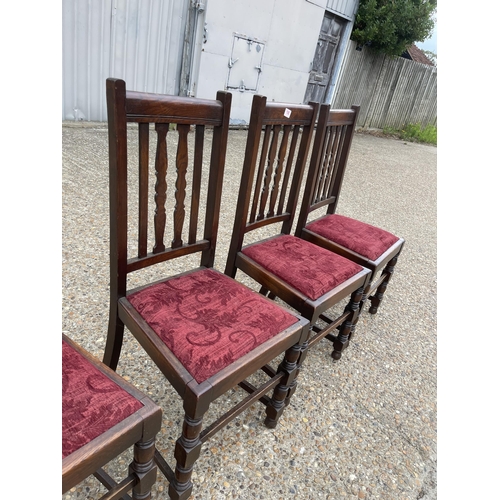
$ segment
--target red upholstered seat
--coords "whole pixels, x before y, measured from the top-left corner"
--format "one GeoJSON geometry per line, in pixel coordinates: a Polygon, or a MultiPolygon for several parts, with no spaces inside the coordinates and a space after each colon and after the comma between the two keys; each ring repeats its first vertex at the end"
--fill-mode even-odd
{"type": "Polygon", "coordinates": [[[366,223],[347,217],[341,215],[333,214],[321,218],[307,225],[307,229],[323,237],[357,253],[373,261],[380,257],[383,253],[399,240],[398,237],[386,231],[366,223]]]}
{"type": "Polygon", "coordinates": [[[96,368],[85,358],[63,340],[62,345],[62,458],[66,457],[99,436],[143,407],[142,403],[136,399],[96,368]]]}
{"type": "Polygon", "coordinates": [[[260,295],[213,269],[204,269],[156,284],[129,295],[127,299],[174,354],[199,384],[277,334],[298,321],[296,316],[288,313],[260,295]]]}
{"type": "Polygon", "coordinates": [[[314,301],[328,291],[333,289],[362,270],[361,266],[340,256],[304,240],[290,235],[281,235],[275,238],[244,248],[241,252],[314,301]]]}

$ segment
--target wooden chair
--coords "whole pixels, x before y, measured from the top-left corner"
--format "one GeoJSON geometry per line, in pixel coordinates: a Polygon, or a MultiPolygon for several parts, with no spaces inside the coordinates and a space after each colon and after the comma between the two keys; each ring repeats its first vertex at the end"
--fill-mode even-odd
{"type": "Polygon", "coordinates": [[[370,272],[359,265],[290,234],[302,177],[319,105],[315,103],[308,105],[294,105],[267,101],[265,97],[256,95],[253,100],[244,161],[232,236],[225,271],[228,276],[235,277],[239,269],[262,286],[261,293],[280,298],[310,321],[314,332],[308,343],[310,347],[325,337],[333,341],[332,358],[339,360],[354,331],[358,316],[358,307],[370,272]],[[324,313],[350,296],[350,300],[339,317],[333,318],[324,313]],[[337,328],[341,329],[338,335],[331,333],[337,328]]]}
{"type": "Polygon", "coordinates": [[[372,303],[368,311],[375,315],[381,302],[404,244],[404,239],[396,236],[387,231],[363,222],[337,214],[336,211],[355,127],[359,106],[354,106],[349,110],[331,110],[329,105],[321,105],[315,138],[295,235],[308,241],[339,254],[371,270],[371,279],[363,292],[362,305],[368,297],[372,303]],[[308,222],[311,213],[326,206],[326,215],[308,222]]]}
{"type": "Polygon", "coordinates": [[[125,326],[136,338],[182,399],[185,416],[181,435],[175,446],[175,473],[157,449],[155,460],[168,481],[170,499],[188,499],[192,490],[191,474],[204,442],[254,402],[261,401],[266,407],[266,425],[274,428],[295,387],[296,365],[308,334],[308,321],[246,287],[213,268],[218,227],[224,166],[228,136],[231,93],[219,92],[215,101],[126,91],[123,80],[107,79],[107,88],[110,167],[111,276],[110,289],[110,316],[104,362],[114,369],[118,362],[125,326]],[[138,123],[138,209],[137,252],[133,255],[134,242],[128,238],[127,226],[133,235],[133,223],[127,217],[134,204],[128,200],[128,189],[132,190],[133,182],[126,177],[132,170],[132,146],[128,147],[127,122],[138,123]],[[202,431],[202,420],[211,403],[237,385],[249,393],[247,397],[202,431]],[[157,136],[156,143],[154,205],[148,210],[149,125],[153,123],[157,136]],[[130,289],[126,281],[135,278],[129,274],[146,270],[146,284],[130,289]],[[244,379],[261,370],[270,377],[257,388],[244,379]],[[184,272],[172,275],[163,268],[168,264],[182,267],[184,272]],[[200,267],[188,266],[187,256],[200,256],[200,267]],[[168,169],[168,152],[175,150],[175,170],[168,169]],[[284,357],[276,370],[269,364],[284,353],[284,357]],[[168,226],[173,237],[168,245],[164,234],[168,226]],[[151,220],[152,238],[148,240],[148,214],[151,220]],[[198,224],[203,226],[203,236],[198,238],[198,224]],[[153,273],[161,278],[153,282],[153,273]],[[176,131],[169,132],[175,123],[176,131]],[[167,220],[167,209],[172,215],[167,220]]]}
{"type": "Polygon", "coordinates": [[[151,499],[151,488],[156,480],[157,467],[154,463],[155,437],[161,426],[162,410],[147,397],[62,333],[62,490],[63,494],[92,474],[110,491],[102,498],[107,500],[130,499],[126,492],[132,490],[132,499],[137,500],[151,499]],[[134,445],[134,456],[129,468],[129,475],[118,484],[101,468],[107,463],[134,445]]]}

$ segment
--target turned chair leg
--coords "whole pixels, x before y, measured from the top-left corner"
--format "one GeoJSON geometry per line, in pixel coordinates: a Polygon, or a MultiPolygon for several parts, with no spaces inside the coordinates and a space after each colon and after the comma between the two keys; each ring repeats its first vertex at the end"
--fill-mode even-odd
{"type": "Polygon", "coordinates": [[[361,313],[361,312],[365,303],[369,297],[368,295],[369,293],[370,288],[371,288],[372,281],[370,278],[370,280],[363,291],[363,292],[359,307],[360,315],[361,313]]]}
{"type": "Polygon", "coordinates": [[[305,342],[299,345],[300,349],[300,353],[297,362],[297,366],[296,375],[289,387],[288,393],[285,399],[285,407],[288,406],[297,386],[297,380],[303,363],[306,357],[309,344],[309,338],[312,331],[310,328],[308,338],[305,342]]]}
{"type": "Polygon", "coordinates": [[[298,373],[298,367],[297,363],[301,355],[302,350],[301,345],[297,344],[287,350],[283,359],[278,368],[278,372],[282,371],[286,373],[275,388],[271,400],[266,408],[266,418],[264,424],[269,428],[275,428],[282,413],[289,401],[296,387],[296,381],[298,373]]]}
{"type": "Polygon", "coordinates": [[[202,428],[202,419],[193,419],[186,414],[184,420],[181,437],[177,440],[174,455],[177,461],[175,471],[174,479],[169,486],[169,495],[172,500],[186,500],[190,497],[193,486],[191,479],[194,464],[200,455],[202,443],[200,439],[200,435],[202,428]]]}
{"type": "Polygon", "coordinates": [[[154,461],[155,445],[155,439],[153,438],[149,440],[136,443],[134,447],[134,458],[129,467],[129,473],[133,473],[139,477],[140,481],[133,489],[133,500],[151,500],[151,489],[156,480],[157,472],[157,468],[154,461]]]}
{"type": "Polygon", "coordinates": [[[334,348],[331,356],[336,361],[340,360],[344,349],[348,347],[350,339],[355,330],[355,327],[358,320],[360,309],[360,303],[363,296],[364,288],[360,288],[351,295],[350,300],[345,309],[344,312],[351,312],[350,316],[344,321],[340,327],[339,333],[333,343],[334,348]]]}
{"type": "Polygon", "coordinates": [[[369,298],[371,302],[371,305],[369,309],[369,313],[376,314],[380,305],[382,301],[388,284],[393,274],[395,266],[399,256],[395,256],[394,258],[390,260],[382,272],[386,275],[384,279],[377,289],[375,294],[369,298]]]}
{"type": "Polygon", "coordinates": [[[124,323],[119,319],[117,309],[110,311],[110,314],[108,326],[108,332],[103,361],[107,366],[116,371],[123,342],[124,330],[124,323]]]}

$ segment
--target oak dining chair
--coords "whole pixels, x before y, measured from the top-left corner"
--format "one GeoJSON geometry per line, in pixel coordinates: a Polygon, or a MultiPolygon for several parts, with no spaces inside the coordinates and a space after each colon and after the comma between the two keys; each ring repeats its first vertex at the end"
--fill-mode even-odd
{"type": "Polygon", "coordinates": [[[310,323],[294,311],[279,305],[214,268],[232,94],[220,91],[214,100],[127,91],[124,80],[107,79],[110,185],[110,314],[104,362],[115,370],[118,364],[125,328],[133,335],[181,398],[184,411],[184,421],[173,452],[176,464],[172,469],[158,448],[155,455],[156,464],[169,481],[169,498],[187,500],[193,491],[192,471],[203,444],[250,405],[259,401],[265,405],[265,426],[275,427],[296,385],[297,361],[304,350],[310,323]],[[249,394],[212,423],[204,427],[203,418],[213,401],[237,386],[249,394]],[[266,380],[258,386],[246,379],[259,372],[266,380]]]}
{"type": "Polygon", "coordinates": [[[353,106],[350,110],[330,109],[330,105],[324,103],[320,109],[317,127],[302,200],[296,227],[295,235],[321,247],[332,251],[372,271],[371,278],[363,293],[362,304],[368,299],[371,303],[369,309],[370,314],[375,314],[378,310],[404,244],[404,239],[371,224],[337,213],[337,207],[360,106],[353,106]]]}

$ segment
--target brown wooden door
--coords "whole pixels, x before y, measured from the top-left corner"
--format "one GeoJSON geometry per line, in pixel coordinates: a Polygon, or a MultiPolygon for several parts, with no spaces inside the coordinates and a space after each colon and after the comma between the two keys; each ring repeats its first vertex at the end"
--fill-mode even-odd
{"type": "Polygon", "coordinates": [[[305,95],[304,102],[314,101],[323,103],[332,75],[336,56],[343,31],[346,24],[345,20],[326,11],[318,40],[314,58],[305,95]]]}

